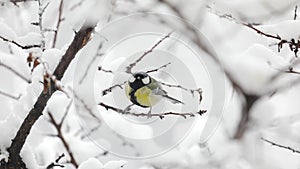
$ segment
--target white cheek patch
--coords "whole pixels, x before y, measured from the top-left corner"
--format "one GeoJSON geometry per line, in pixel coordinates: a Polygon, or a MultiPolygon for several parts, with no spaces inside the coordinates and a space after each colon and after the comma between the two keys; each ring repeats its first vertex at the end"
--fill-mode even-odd
{"type": "Polygon", "coordinates": [[[133,83],[135,80],[134,76],[133,78],[132,76],[129,80],[130,83],[133,83]]]}
{"type": "Polygon", "coordinates": [[[149,84],[150,82],[150,77],[149,76],[143,79],[142,80],[143,84],[149,84]]]}

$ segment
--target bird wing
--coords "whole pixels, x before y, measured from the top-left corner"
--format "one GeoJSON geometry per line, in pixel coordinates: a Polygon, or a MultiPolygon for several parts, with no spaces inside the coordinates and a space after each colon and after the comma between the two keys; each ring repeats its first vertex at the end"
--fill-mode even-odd
{"type": "Polygon", "coordinates": [[[166,91],[162,89],[161,84],[154,79],[151,80],[153,80],[151,84],[147,86],[152,90],[152,94],[154,95],[161,96],[168,99],[170,101],[175,104],[179,103],[184,104],[184,103],[172,97],[168,96],[167,92],[166,91]]]}

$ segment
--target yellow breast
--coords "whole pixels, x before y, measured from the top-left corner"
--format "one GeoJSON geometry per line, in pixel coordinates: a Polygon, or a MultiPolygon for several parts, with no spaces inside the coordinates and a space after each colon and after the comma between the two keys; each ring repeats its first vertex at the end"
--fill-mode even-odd
{"type": "Polygon", "coordinates": [[[134,93],[136,94],[134,94],[138,103],[144,106],[151,107],[149,106],[153,106],[154,103],[152,103],[151,95],[151,91],[150,89],[146,87],[143,87],[139,89],[134,93]]]}
{"type": "MultiPolygon", "coordinates": [[[[137,102],[142,105],[148,107],[154,106],[155,104],[159,102],[161,98],[157,96],[153,95],[152,94],[152,90],[147,87],[143,87],[139,89],[134,93],[134,97],[135,96],[137,102]]],[[[129,85],[125,85],[125,92],[128,99],[130,100],[130,96],[131,88],[130,89],[129,85]]]]}

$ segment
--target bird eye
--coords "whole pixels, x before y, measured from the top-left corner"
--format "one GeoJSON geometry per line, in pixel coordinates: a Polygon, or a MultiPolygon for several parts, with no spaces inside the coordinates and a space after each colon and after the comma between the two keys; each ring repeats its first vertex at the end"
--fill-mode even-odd
{"type": "Polygon", "coordinates": [[[150,77],[148,76],[142,79],[143,84],[149,84],[150,82],[150,77]]]}

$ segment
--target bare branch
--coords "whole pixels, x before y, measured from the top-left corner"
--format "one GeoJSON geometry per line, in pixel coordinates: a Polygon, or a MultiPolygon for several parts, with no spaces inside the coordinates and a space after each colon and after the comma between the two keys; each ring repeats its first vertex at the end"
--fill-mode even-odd
{"type": "Polygon", "coordinates": [[[264,32],[256,27],[255,26],[259,24],[251,23],[247,23],[238,21],[238,20],[231,15],[227,14],[221,14],[217,12],[213,12],[213,13],[221,18],[224,18],[230,21],[232,21],[238,24],[244,25],[245,26],[253,30],[257,33],[268,38],[270,38],[280,41],[277,43],[278,51],[279,52],[280,52],[284,44],[287,44],[291,51],[294,52],[296,58],[297,56],[298,58],[297,54],[299,50],[300,46],[300,40],[294,40],[299,38],[298,37],[290,39],[291,40],[282,39],[281,36],[277,35],[269,34],[264,32]]]}
{"type": "Polygon", "coordinates": [[[294,18],[292,19],[296,20],[297,18],[297,12],[298,6],[296,4],[294,11],[294,18]]]}
{"type": "Polygon", "coordinates": [[[62,17],[63,7],[63,1],[65,0],[60,0],[59,8],[58,13],[58,18],[55,31],[54,30],[54,35],[52,47],[53,48],[55,47],[57,38],[58,32],[61,22],[62,21],[63,21],[62,17]]]}
{"type": "Polygon", "coordinates": [[[109,153],[109,151],[104,151],[104,152],[99,154],[94,157],[97,158],[101,158],[99,157],[107,156],[109,153]]]}
{"type": "Polygon", "coordinates": [[[10,40],[2,36],[0,36],[0,40],[1,38],[2,40],[13,44],[23,49],[39,48],[41,47],[40,43],[38,46],[37,44],[31,45],[22,45],[12,40],[10,40]]]}
{"type": "Polygon", "coordinates": [[[126,67],[126,71],[124,72],[131,74],[132,74],[132,68],[135,67],[137,63],[141,61],[145,56],[152,52],[153,52],[154,49],[161,43],[168,38],[169,38],[172,32],[171,32],[166,35],[156,43],[148,50],[143,53],[136,61],[130,64],[126,67]]]}
{"type": "MultiPolygon", "coordinates": [[[[88,137],[96,131],[102,126],[102,123],[97,124],[95,127],[92,128],[83,135],[82,134],[81,139],[86,139],[84,138],[88,137]]],[[[82,131],[81,129],[80,131],[82,131]]]]}
{"type": "Polygon", "coordinates": [[[19,7],[17,3],[25,2],[36,1],[38,0],[11,0],[9,1],[15,5],[15,6],[19,7]]]}
{"type": "Polygon", "coordinates": [[[181,85],[167,84],[169,83],[162,82],[158,82],[165,86],[171,87],[174,88],[178,88],[189,92],[194,96],[195,93],[198,93],[199,95],[199,104],[200,104],[203,98],[202,94],[202,90],[201,88],[195,89],[190,89],[186,88],[181,85]]]}
{"type": "Polygon", "coordinates": [[[150,70],[146,71],[146,73],[150,73],[159,71],[161,69],[166,68],[169,64],[170,66],[171,62],[168,63],[163,65],[155,69],[150,70]]]}
{"type": "Polygon", "coordinates": [[[274,146],[275,146],[285,149],[292,151],[294,153],[299,153],[300,155],[300,150],[297,150],[292,148],[288,146],[281,145],[274,142],[268,140],[262,137],[261,139],[266,142],[274,146]]]}
{"type": "Polygon", "coordinates": [[[39,10],[38,14],[39,18],[37,19],[39,19],[38,24],[40,30],[41,38],[41,48],[44,52],[46,43],[45,38],[45,30],[43,28],[43,15],[46,9],[50,3],[49,1],[43,8],[42,5],[41,0],[38,0],[39,10]]]}
{"type": "Polygon", "coordinates": [[[104,42],[103,40],[98,47],[97,52],[97,53],[92,59],[88,65],[87,68],[84,73],[82,77],[79,82],[79,84],[82,84],[83,81],[86,77],[89,71],[91,66],[95,61],[98,57],[100,57],[104,55],[103,53],[100,53],[101,48],[102,49],[104,42]]]}
{"type": "Polygon", "coordinates": [[[280,36],[278,35],[274,35],[266,33],[265,33],[257,28],[253,26],[255,25],[248,23],[242,23],[243,25],[255,31],[257,31],[255,32],[266,37],[271,38],[278,40],[282,41],[280,40],[282,40],[280,36]]]}
{"type": "Polygon", "coordinates": [[[282,70],[282,72],[290,74],[298,74],[299,76],[300,72],[299,71],[295,71],[294,68],[290,67],[289,70],[282,70]]]}
{"type": "Polygon", "coordinates": [[[139,153],[138,149],[134,144],[129,141],[123,136],[119,134],[114,132],[114,133],[118,139],[122,142],[122,146],[126,147],[126,146],[131,148],[131,149],[135,151],[135,155],[138,156],[140,156],[140,151],[139,153]]]}
{"type": "Polygon", "coordinates": [[[96,115],[90,107],[89,109],[89,107],[82,98],[79,97],[75,92],[74,90],[73,93],[74,98],[76,98],[83,106],[93,118],[94,118],[99,122],[101,123],[101,119],[97,116],[96,115]]]}
{"type": "Polygon", "coordinates": [[[113,71],[111,70],[103,69],[103,67],[102,66],[98,66],[98,71],[102,71],[106,73],[110,73],[113,74],[113,71]]]}
{"type": "Polygon", "coordinates": [[[102,91],[102,96],[104,96],[111,92],[112,92],[112,90],[118,87],[121,89],[123,89],[123,87],[121,86],[125,85],[126,81],[120,84],[116,84],[102,91]]]}
{"type": "Polygon", "coordinates": [[[59,124],[61,126],[62,126],[64,121],[66,117],[73,102],[73,100],[70,100],[69,104],[67,106],[63,116],[59,124]]]}
{"type": "Polygon", "coordinates": [[[19,100],[21,96],[21,94],[17,97],[10,94],[2,91],[0,89],[0,94],[15,100],[19,100]]]}
{"type": "Polygon", "coordinates": [[[28,78],[23,75],[15,70],[15,69],[5,64],[0,61],[0,67],[3,67],[10,71],[16,75],[23,80],[28,83],[31,83],[31,79],[28,78]]]}
{"type": "Polygon", "coordinates": [[[79,2],[73,5],[70,9],[70,11],[72,11],[76,8],[82,5],[82,3],[86,0],[80,0],[79,2]]]}
{"type": "Polygon", "coordinates": [[[61,140],[70,158],[70,163],[74,165],[77,169],[78,168],[78,164],[74,157],[69,145],[64,136],[61,129],[62,126],[58,123],[55,120],[52,114],[48,110],[48,114],[50,118],[50,122],[55,128],[57,133],[57,137],[61,140]]]}
{"type": "Polygon", "coordinates": [[[188,117],[195,117],[196,115],[200,115],[200,116],[207,112],[207,110],[199,110],[198,112],[194,112],[180,113],[174,112],[156,113],[151,113],[150,115],[147,113],[136,113],[128,112],[122,109],[111,106],[101,102],[97,105],[99,105],[103,107],[108,110],[110,110],[109,109],[121,114],[126,115],[130,115],[138,117],[160,117],[158,118],[162,119],[166,116],[171,115],[176,116],[180,116],[186,119],[188,117]]]}
{"type": "Polygon", "coordinates": [[[46,169],[53,169],[55,167],[59,167],[63,168],[65,166],[60,164],[59,165],[59,161],[64,157],[66,156],[63,154],[62,154],[54,161],[56,162],[52,162],[52,163],[48,165],[46,169]]]}

